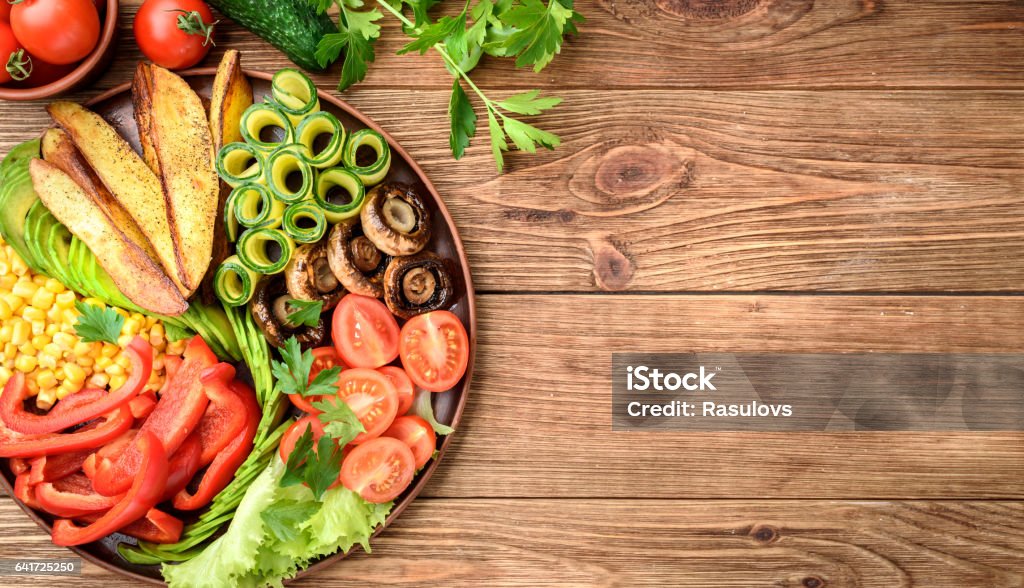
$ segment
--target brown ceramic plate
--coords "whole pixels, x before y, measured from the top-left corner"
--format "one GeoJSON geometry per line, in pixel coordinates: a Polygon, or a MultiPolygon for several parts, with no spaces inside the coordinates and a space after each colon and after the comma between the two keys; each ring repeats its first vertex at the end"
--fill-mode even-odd
{"type": "MultiPolygon", "coordinates": [[[[449,309],[460,318],[467,329],[470,341],[470,359],[466,374],[458,385],[449,392],[432,395],[437,420],[456,428],[467,399],[475,355],[476,318],[472,284],[466,256],[455,226],[441,198],[421,169],[391,137],[361,112],[333,96],[320,92],[321,109],[334,113],[348,130],[368,127],[380,132],[387,140],[392,151],[392,164],[386,180],[413,184],[424,198],[432,213],[432,238],[427,248],[458,266],[455,282],[455,302],[449,309]]],[[[117,553],[117,545],[122,542],[134,543],[134,539],[115,534],[97,542],[72,549],[78,555],[106,569],[150,583],[163,584],[158,567],[130,564],[117,553]]],[[[88,105],[107,120],[139,151],[138,134],[133,115],[129,84],[123,84],[91,100],[88,105]]],[[[438,465],[451,440],[450,436],[439,438],[438,454],[417,477],[411,486],[398,500],[384,526],[393,522],[424,487],[438,465]]],[[[209,98],[215,70],[209,67],[182,73],[204,101],[209,98]]],[[[270,93],[270,75],[258,72],[246,72],[252,81],[256,102],[270,93]]],[[[22,509],[46,531],[50,532],[52,517],[35,512],[19,502],[22,509]]],[[[336,554],[322,559],[301,572],[299,576],[312,573],[343,558],[345,554],[336,554]]],[[[12,488],[13,476],[4,459],[0,482],[7,494],[13,496],[12,488]]]]}

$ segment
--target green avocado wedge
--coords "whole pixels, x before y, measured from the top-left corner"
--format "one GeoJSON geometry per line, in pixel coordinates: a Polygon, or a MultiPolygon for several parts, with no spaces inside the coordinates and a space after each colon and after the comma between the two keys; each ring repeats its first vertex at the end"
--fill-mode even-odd
{"type": "Polygon", "coordinates": [[[37,139],[19,145],[12,149],[0,165],[0,235],[18,254],[34,272],[42,269],[37,260],[31,256],[25,242],[25,226],[29,211],[39,199],[34,190],[28,168],[30,159],[39,156],[40,143],[37,139]]]}

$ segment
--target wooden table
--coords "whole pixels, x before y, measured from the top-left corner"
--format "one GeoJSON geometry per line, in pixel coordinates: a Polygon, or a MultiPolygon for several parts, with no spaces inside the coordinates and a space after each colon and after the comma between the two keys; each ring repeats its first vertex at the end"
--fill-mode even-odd
{"type": "MultiPolygon", "coordinates": [[[[373,557],[361,554],[297,585],[545,586],[1023,586],[1024,576],[1024,433],[752,434],[612,433],[609,373],[612,351],[1024,351],[1024,2],[1013,1],[867,0],[578,0],[588,23],[541,76],[488,60],[473,75],[495,97],[538,86],[567,100],[538,124],[563,136],[562,148],[535,156],[511,154],[506,175],[497,176],[484,140],[478,140],[461,162],[449,158],[445,114],[451,81],[436,56],[394,56],[403,39],[390,21],[370,77],[344,97],[388,129],[424,167],[446,200],[465,241],[477,287],[480,320],[476,376],[463,424],[442,466],[422,497],[375,544],[373,557]]],[[[6,497],[0,501],[1,556],[65,557],[6,497]]],[[[279,52],[226,22],[210,63],[227,47],[241,48],[246,67],[271,71],[287,64],[279,52]]],[[[46,124],[42,103],[0,105],[0,147],[4,151],[46,124]]],[[[138,57],[129,26],[138,0],[123,7],[122,51],[113,68],[86,97],[128,79],[138,57]]],[[[123,586],[129,583],[90,565],[66,586],[123,586]]],[[[50,579],[18,580],[17,585],[51,586],[50,579]]],[[[332,88],[336,75],[318,77],[321,88],[332,88]]]]}

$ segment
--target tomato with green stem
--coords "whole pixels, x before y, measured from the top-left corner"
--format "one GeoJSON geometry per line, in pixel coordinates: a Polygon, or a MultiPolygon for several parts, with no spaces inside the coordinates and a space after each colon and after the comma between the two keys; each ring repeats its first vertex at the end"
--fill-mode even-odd
{"type": "Polygon", "coordinates": [[[100,34],[100,24],[98,12],[92,0],[18,0],[11,6],[10,19],[11,27],[20,45],[26,49],[30,55],[51,64],[62,65],[81,61],[96,47],[100,34]]]}
{"type": "Polygon", "coordinates": [[[201,0],[146,0],[135,15],[134,32],[138,46],[146,56],[157,65],[174,70],[189,68],[200,62],[214,45],[212,36],[217,23],[206,3],[201,0]]]}
{"type": "MultiPolygon", "coordinates": [[[[0,73],[0,84],[9,82],[13,80],[18,81],[27,79],[31,72],[31,62],[18,42],[10,25],[6,22],[0,22],[0,56],[3,60],[5,67],[0,73]]],[[[0,0],[0,5],[11,6],[5,2],[0,0]]]]}

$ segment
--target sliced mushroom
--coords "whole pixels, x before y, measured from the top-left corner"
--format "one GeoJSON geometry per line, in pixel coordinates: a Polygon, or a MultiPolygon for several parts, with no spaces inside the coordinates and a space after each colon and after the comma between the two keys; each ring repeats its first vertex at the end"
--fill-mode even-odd
{"type": "Polygon", "coordinates": [[[251,313],[264,336],[273,346],[281,348],[289,337],[295,336],[303,349],[311,348],[320,344],[325,335],[325,326],[322,318],[315,327],[295,326],[287,318],[294,310],[287,304],[292,297],[288,292],[285,281],[277,276],[260,282],[250,303],[251,313]]]}
{"type": "Polygon", "coordinates": [[[335,307],[345,293],[345,289],[332,272],[329,263],[327,253],[327,244],[324,240],[314,244],[302,245],[296,249],[284,272],[288,293],[294,298],[304,300],[315,301],[320,300],[323,304],[322,309],[326,311],[335,307]]]}
{"type": "Polygon", "coordinates": [[[363,229],[366,235],[380,250],[393,256],[411,255],[419,252],[425,247],[430,237],[430,215],[422,200],[411,186],[397,183],[387,183],[375,187],[366,197],[366,202],[360,214],[363,229]]]}
{"type": "Polygon", "coordinates": [[[444,260],[431,252],[427,251],[411,256],[394,258],[389,265],[384,277],[385,302],[392,313],[401,318],[407,319],[422,313],[449,307],[454,294],[451,277],[444,260]]]}
{"type": "Polygon", "coordinates": [[[330,269],[333,274],[347,290],[357,294],[379,298],[384,295],[383,283],[384,273],[392,257],[377,248],[363,233],[355,218],[338,224],[332,230],[326,245],[326,253],[330,269]]]}

